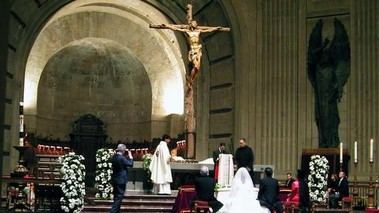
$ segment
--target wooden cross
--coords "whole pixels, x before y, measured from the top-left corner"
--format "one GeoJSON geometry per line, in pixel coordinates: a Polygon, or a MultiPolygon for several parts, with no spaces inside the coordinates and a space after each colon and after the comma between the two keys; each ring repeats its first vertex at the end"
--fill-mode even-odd
{"type": "Polygon", "coordinates": [[[202,53],[202,46],[200,40],[200,34],[218,31],[229,32],[231,28],[222,27],[198,26],[197,22],[193,20],[192,9],[192,5],[187,3],[187,14],[186,18],[187,20],[187,24],[162,24],[158,25],[150,24],[150,28],[164,29],[168,29],[176,31],[184,32],[186,36],[187,42],[188,48],[189,46],[188,58],[190,65],[190,67],[186,74],[186,81],[187,91],[185,95],[185,126],[187,139],[187,158],[194,158],[195,156],[194,150],[195,146],[194,144],[195,138],[195,118],[193,100],[193,83],[196,77],[200,70],[202,53]]]}

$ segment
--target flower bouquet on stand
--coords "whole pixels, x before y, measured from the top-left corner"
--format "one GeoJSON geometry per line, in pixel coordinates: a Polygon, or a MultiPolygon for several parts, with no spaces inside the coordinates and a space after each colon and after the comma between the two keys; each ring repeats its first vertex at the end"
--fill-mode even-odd
{"type": "Polygon", "coordinates": [[[152,189],[153,188],[153,184],[151,180],[151,173],[150,168],[149,168],[151,163],[152,157],[152,155],[150,154],[144,154],[142,158],[143,163],[142,165],[145,175],[143,182],[143,189],[148,191],[152,189]]]}
{"type": "Polygon", "coordinates": [[[111,183],[111,180],[113,171],[112,166],[111,159],[114,154],[114,150],[112,149],[98,149],[96,155],[96,161],[97,165],[96,166],[95,187],[96,187],[98,191],[95,195],[96,200],[97,199],[113,199],[113,187],[111,183]]]}
{"type": "Polygon", "coordinates": [[[60,200],[61,208],[64,212],[75,213],[81,212],[84,207],[85,185],[85,166],[81,163],[85,158],[81,155],[76,155],[73,151],[59,158],[59,162],[63,165],[62,166],[60,171],[63,177],[63,181],[60,186],[63,192],[63,196],[60,200]]]}
{"type": "Polygon", "coordinates": [[[310,201],[319,205],[326,205],[326,192],[328,172],[329,168],[328,161],[325,157],[325,156],[316,155],[312,155],[311,160],[309,164],[310,173],[308,177],[308,184],[310,196],[310,201]]]}

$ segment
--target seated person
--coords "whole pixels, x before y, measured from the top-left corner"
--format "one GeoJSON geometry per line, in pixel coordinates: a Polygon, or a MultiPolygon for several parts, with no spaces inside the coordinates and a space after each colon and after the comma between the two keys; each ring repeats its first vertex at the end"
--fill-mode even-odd
{"type": "Polygon", "coordinates": [[[262,207],[257,199],[258,189],[254,187],[253,182],[248,171],[245,167],[238,168],[238,170],[232,181],[231,189],[228,200],[225,204],[225,208],[222,209],[222,212],[233,213],[242,213],[246,212],[261,213],[269,213],[269,209],[262,207]]]}
{"type": "Polygon", "coordinates": [[[294,180],[292,184],[291,185],[291,193],[289,194],[287,199],[286,202],[297,203],[298,203],[300,199],[299,192],[299,182],[298,180],[294,180]]]}
{"type": "Polygon", "coordinates": [[[327,196],[330,197],[330,195],[335,194],[335,193],[337,190],[339,181],[337,175],[338,174],[333,173],[328,181],[327,186],[328,187],[327,192],[328,193],[327,196]]]}
{"type": "Polygon", "coordinates": [[[348,197],[349,195],[349,188],[347,178],[345,175],[346,174],[342,171],[340,172],[339,173],[339,179],[338,183],[337,188],[334,194],[330,194],[329,199],[330,207],[333,208],[338,208],[338,201],[341,201],[343,197],[348,197]]]}
{"type": "Polygon", "coordinates": [[[287,179],[285,185],[286,188],[291,188],[292,184],[295,180],[292,176],[292,173],[288,172],[290,173],[287,173],[287,179]]]}
{"type": "Polygon", "coordinates": [[[309,190],[304,172],[302,170],[298,170],[297,177],[297,179],[292,183],[291,192],[288,196],[288,197],[285,203],[286,208],[294,204],[299,207],[301,213],[302,212],[308,212],[309,202],[309,190]]]}
{"type": "Polygon", "coordinates": [[[222,208],[223,204],[214,197],[214,191],[216,183],[215,182],[213,178],[209,177],[209,170],[207,166],[202,166],[200,170],[200,177],[196,178],[194,184],[195,182],[195,188],[197,193],[196,200],[207,201],[209,206],[210,206],[210,212],[217,212],[218,210],[222,208]]]}
{"type": "Polygon", "coordinates": [[[272,177],[273,171],[271,168],[267,167],[265,170],[265,175],[266,177],[262,179],[260,184],[258,196],[258,199],[262,207],[263,206],[269,208],[272,213],[275,209],[277,213],[281,213],[283,212],[282,205],[279,198],[279,185],[277,180],[273,178],[272,177]]]}

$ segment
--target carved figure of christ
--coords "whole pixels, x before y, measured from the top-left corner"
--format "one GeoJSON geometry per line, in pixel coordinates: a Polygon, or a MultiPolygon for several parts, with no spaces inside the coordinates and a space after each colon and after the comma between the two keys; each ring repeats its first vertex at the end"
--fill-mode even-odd
{"type": "Polygon", "coordinates": [[[198,26],[197,22],[192,19],[192,5],[188,3],[187,8],[187,24],[162,24],[158,25],[150,24],[150,28],[165,29],[169,29],[175,31],[184,32],[187,40],[187,44],[189,49],[188,54],[188,59],[190,63],[190,68],[186,74],[186,81],[187,91],[185,94],[185,124],[187,147],[187,158],[195,158],[195,131],[196,129],[194,108],[193,99],[193,84],[197,76],[200,71],[202,52],[202,47],[200,37],[200,33],[206,33],[219,31],[228,32],[230,31],[230,28],[220,27],[198,26]]]}

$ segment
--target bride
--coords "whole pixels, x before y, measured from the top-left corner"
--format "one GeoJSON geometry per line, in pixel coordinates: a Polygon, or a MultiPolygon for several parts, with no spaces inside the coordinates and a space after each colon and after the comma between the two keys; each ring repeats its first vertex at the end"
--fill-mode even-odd
{"type": "Polygon", "coordinates": [[[250,212],[259,213],[271,213],[266,207],[261,207],[257,197],[259,189],[254,187],[252,180],[246,168],[241,167],[237,172],[233,179],[228,201],[225,204],[224,208],[219,212],[232,213],[250,212]]]}

